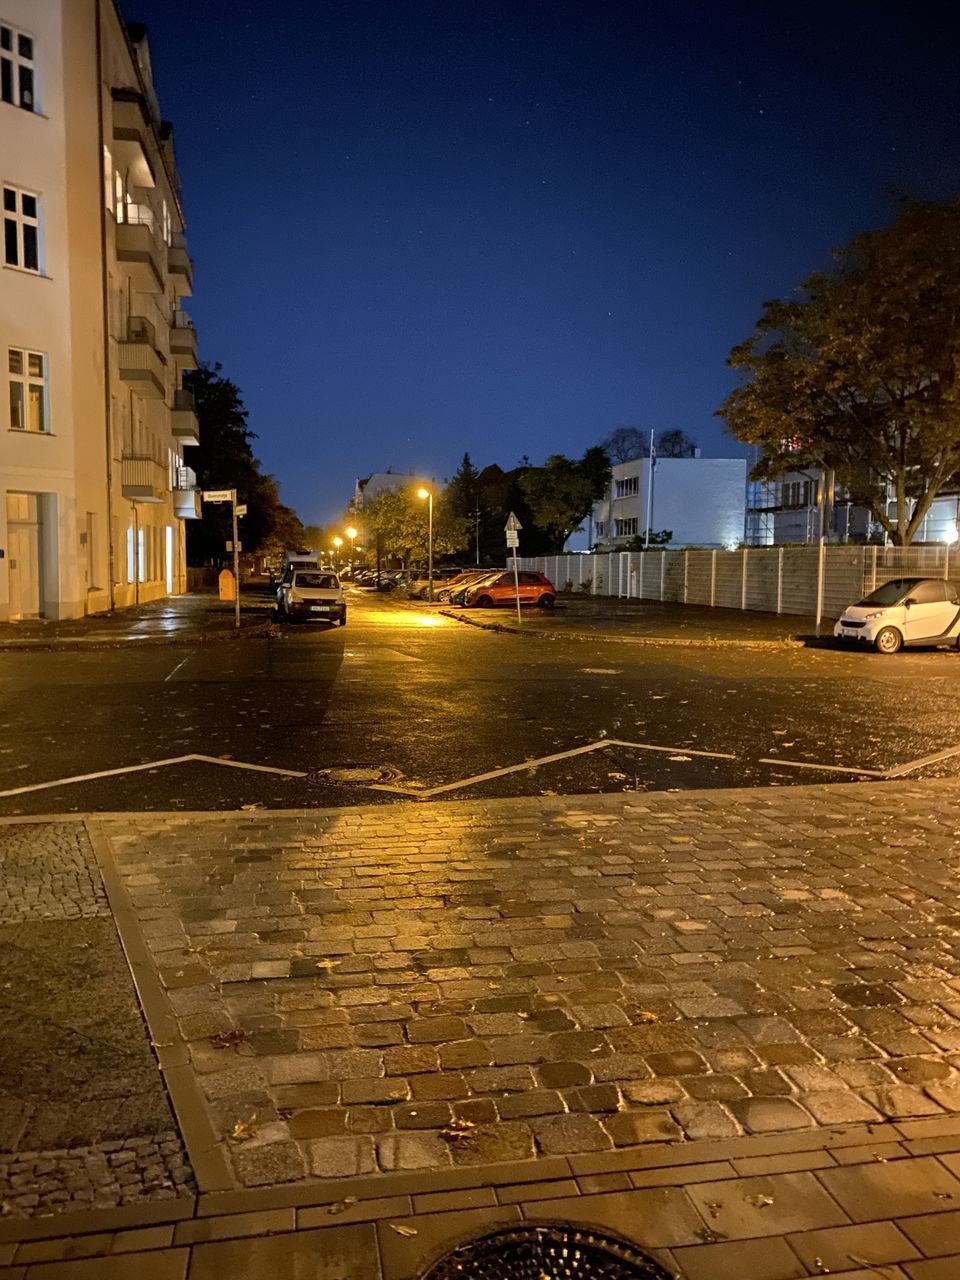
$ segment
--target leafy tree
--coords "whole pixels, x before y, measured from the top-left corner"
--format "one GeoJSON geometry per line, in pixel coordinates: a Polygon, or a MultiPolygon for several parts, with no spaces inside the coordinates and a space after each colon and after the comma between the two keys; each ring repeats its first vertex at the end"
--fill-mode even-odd
{"type": "MultiPolygon", "coordinates": [[[[428,519],[427,502],[417,497],[413,488],[385,491],[363,506],[362,517],[364,527],[370,536],[379,535],[381,550],[384,555],[393,556],[404,562],[426,562],[428,558],[428,519]]],[[[453,510],[447,491],[435,494],[433,508],[433,553],[435,559],[465,549],[468,539],[467,521],[453,510]]]]}
{"type": "Polygon", "coordinates": [[[621,426],[613,430],[607,438],[600,443],[613,464],[628,462],[647,456],[649,452],[649,434],[635,427],[621,426]]]}
{"type": "Polygon", "coordinates": [[[697,447],[696,443],[684,430],[677,428],[661,431],[656,439],[656,452],[658,457],[681,458],[691,458],[695,456],[697,447]]]}
{"type": "Polygon", "coordinates": [[[957,352],[960,348],[960,201],[943,204],[908,203],[890,227],[862,234],[834,254],[835,269],[810,275],[792,299],[767,301],[752,337],[733,349],[728,363],[745,378],[718,410],[736,437],[759,447],[762,455],[752,474],[759,480],[804,467],[832,468],[854,503],[868,506],[896,544],[909,546],[942,485],[960,470],[960,405],[957,352]],[[888,515],[888,490],[895,495],[896,517],[888,515]]]}
{"type": "MultiPolygon", "coordinates": [[[[222,376],[220,364],[203,365],[185,375],[185,386],[193,392],[199,425],[200,444],[185,451],[187,464],[195,469],[201,489],[236,488],[239,501],[247,503],[248,513],[239,525],[244,551],[272,550],[272,540],[296,545],[302,541],[303,528],[294,512],[280,501],[278,486],[273,477],[263,473],[251,447],[256,435],[248,427],[248,413],[236,384],[222,376]]],[[[190,565],[222,564],[226,558],[226,541],[232,537],[230,504],[203,504],[203,518],[187,523],[187,554],[190,565]]]]}
{"type": "Polygon", "coordinates": [[[469,453],[465,453],[459,468],[450,480],[445,491],[452,511],[465,518],[474,518],[480,500],[479,472],[472,462],[469,453]]]}
{"type": "Polygon", "coordinates": [[[578,530],[594,504],[603,497],[610,479],[610,461],[602,446],[594,446],[586,451],[581,459],[573,460],[561,455],[550,456],[542,467],[529,468],[520,478],[519,485],[528,502],[536,524],[548,537],[551,551],[561,552],[568,538],[578,530]]]}
{"type": "MultiPolygon", "coordinates": [[[[649,548],[665,547],[672,541],[673,531],[668,529],[658,531],[650,530],[649,548]]],[[[646,533],[635,536],[630,543],[617,549],[633,552],[639,552],[646,549],[646,533]]]]}

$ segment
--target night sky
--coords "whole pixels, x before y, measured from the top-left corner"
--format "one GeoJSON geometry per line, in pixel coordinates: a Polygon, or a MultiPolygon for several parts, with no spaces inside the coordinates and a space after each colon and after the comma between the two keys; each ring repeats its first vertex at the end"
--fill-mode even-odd
{"type": "Polygon", "coordinates": [[[238,383],[249,407],[259,455],[305,522],[332,519],[351,496],[356,476],[388,468],[449,477],[466,449],[479,465],[580,453],[618,424],[684,428],[714,457],[742,453],[713,414],[731,383],[725,356],[750,331],[765,298],[786,292],[859,230],[888,221],[898,193],[942,200],[960,190],[960,89],[948,7],[926,3],[726,4],[423,0],[121,0],[128,18],[147,22],[162,112],[174,121],[197,294],[189,305],[200,330],[201,355],[238,383]]]}

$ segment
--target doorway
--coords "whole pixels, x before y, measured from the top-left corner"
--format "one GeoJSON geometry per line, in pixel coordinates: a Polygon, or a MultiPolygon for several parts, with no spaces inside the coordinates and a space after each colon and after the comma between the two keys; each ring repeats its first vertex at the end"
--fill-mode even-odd
{"type": "Polygon", "coordinates": [[[10,600],[9,615],[12,621],[40,616],[41,586],[41,541],[42,531],[38,496],[34,494],[7,492],[6,505],[8,537],[8,569],[10,600]]]}

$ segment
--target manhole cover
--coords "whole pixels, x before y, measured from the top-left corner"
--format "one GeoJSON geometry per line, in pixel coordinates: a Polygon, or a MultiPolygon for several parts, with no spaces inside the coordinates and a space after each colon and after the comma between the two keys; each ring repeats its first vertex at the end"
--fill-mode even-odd
{"type": "Polygon", "coordinates": [[[589,1229],[559,1224],[539,1224],[528,1226],[502,1229],[458,1246],[422,1276],[420,1280],[672,1280],[671,1274],[653,1259],[626,1242],[589,1229]]]}
{"type": "Polygon", "coordinates": [[[399,771],[387,766],[344,766],[335,768],[317,770],[309,775],[309,780],[313,782],[349,784],[366,784],[392,782],[400,777],[399,771]]]}

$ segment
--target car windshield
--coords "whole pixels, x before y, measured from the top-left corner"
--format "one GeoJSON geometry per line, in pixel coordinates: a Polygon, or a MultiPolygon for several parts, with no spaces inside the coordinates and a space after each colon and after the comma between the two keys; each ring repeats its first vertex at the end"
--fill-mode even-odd
{"type": "Polygon", "coordinates": [[[316,572],[297,572],[294,579],[295,585],[302,588],[334,590],[338,588],[338,582],[335,576],[316,572]]]}
{"type": "Polygon", "coordinates": [[[889,606],[897,603],[905,597],[917,584],[918,580],[912,579],[894,579],[877,588],[858,603],[862,606],[889,606]]]}

